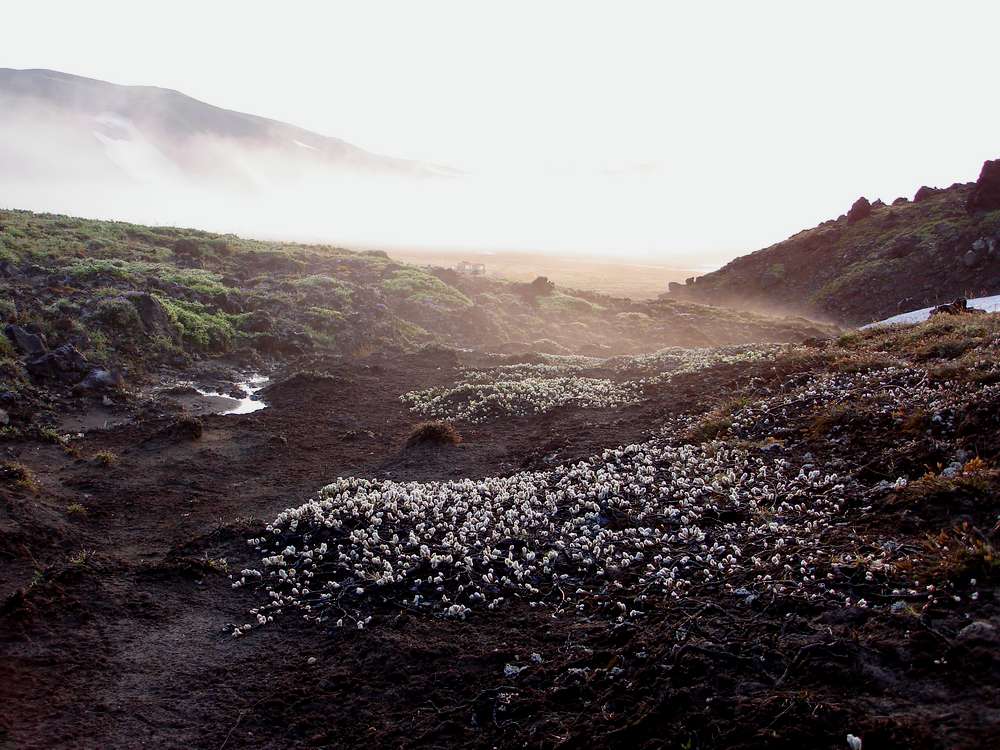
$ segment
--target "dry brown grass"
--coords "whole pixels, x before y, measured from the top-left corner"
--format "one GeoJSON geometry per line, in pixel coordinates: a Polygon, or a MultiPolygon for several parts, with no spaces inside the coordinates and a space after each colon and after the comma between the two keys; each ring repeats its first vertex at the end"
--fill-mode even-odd
{"type": "Polygon", "coordinates": [[[27,467],[21,463],[9,461],[0,462],[0,482],[10,487],[34,493],[38,493],[39,485],[33,472],[27,467]]]}
{"type": "Polygon", "coordinates": [[[107,450],[103,450],[94,454],[93,459],[95,462],[102,466],[108,467],[117,463],[119,459],[118,455],[111,451],[107,450]]]}
{"type": "Polygon", "coordinates": [[[428,421],[416,425],[410,434],[406,442],[406,448],[421,446],[434,446],[457,445],[461,443],[463,439],[454,426],[449,423],[440,421],[428,421]]]}

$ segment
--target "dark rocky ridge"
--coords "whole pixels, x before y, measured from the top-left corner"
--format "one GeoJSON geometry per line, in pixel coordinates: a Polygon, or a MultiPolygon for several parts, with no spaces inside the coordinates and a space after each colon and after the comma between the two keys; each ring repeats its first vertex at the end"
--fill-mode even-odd
{"type": "Polygon", "coordinates": [[[897,197],[889,207],[877,200],[858,199],[847,214],[803,231],[779,243],[734,260],[721,269],[698,278],[685,285],[672,284],[668,293],[674,298],[753,310],[784,310],[850,324],[860,324],[963,297],[971,298],[1000,292],[1000,160],[986,162],[977,183],[956,183],[947,188],[920,187],[912,201],[897,197]]]}

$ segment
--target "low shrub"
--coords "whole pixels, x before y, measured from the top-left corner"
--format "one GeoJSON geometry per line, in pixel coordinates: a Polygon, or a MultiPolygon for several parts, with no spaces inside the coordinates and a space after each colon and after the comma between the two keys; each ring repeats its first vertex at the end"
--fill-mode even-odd
{"type": "Polygon", "coordinates": [[[10,461],[0,462],[0,482],[12,488],[24,490],[34,493],[38,491],[39,487],[37,480],[33,472],[27,467],[21,463],[10,461]]]}
{"type": "Polygon", "coordinates": [[[439,421],[428,421],[419,424],[412,430],[406,442],[406,447],[458,445],[462,442],[462,437],[451,423],[439,421]]]}

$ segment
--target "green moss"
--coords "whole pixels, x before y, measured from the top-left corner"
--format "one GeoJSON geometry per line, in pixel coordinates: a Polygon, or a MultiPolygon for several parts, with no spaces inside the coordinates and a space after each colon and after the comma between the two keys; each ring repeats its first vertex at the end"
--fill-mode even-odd
{"type": "Polygon", "coordinates": [[[201,269],[178,268],[167,264],[115,259],[102,259],[88,258],[71,261],[67,269],[68,273],[76,278],[87,279],[109,277],[128,282],[133,285],[141,284],[152,278],[184,287],[198,293],[209,295],[223,294],[231,290],[221,282],[220,277],[215,273],[201,269]]]}
{"type": "Polygon", "coordinates": [[[392,276],[382,284],[384,292],[392,296],[399,297],[410,303],[431,307],[439,307],[453,311],[472,307],[473,303],[465,294],[447,284],[435,276],[414,268],[404,268],[394,272],[392,276]]]}
{"type": "Polygon", "coordinates": [[[192,350],[207,352],[223,352],[231,349],[237,336],[233,317],[221,312],[214,312],[208,307],[202,304],[177,300],[157,295],[171,319],[180,332],[183,343],[192,350]]]}
{"type": "Polygon", "coordinates": [[[341,306],[350,305],[353,293],[353,289],[349,284],[327,275],[319,274],[314,274],[297,279],[292,282],[293,286],[299,289],[322,294],[327,303],[333,302],[341,306]]]}
{"type": "Polygon", "coordinates": [[[111,330],[119,333],[134,334],[142,330],[141,320],[135,307],[128,300],[120,298],[108,298],[100,300],[95,311],[95,318],[111,330]]]}

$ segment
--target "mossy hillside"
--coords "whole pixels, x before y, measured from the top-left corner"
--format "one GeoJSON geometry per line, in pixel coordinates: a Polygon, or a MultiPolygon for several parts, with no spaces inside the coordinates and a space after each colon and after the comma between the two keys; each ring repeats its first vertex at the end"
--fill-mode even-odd
{"type": "Polygon", "coordinates": [[[464,276],[447,269],[398,264],[381,251],[355,252],[334,246],[262,241],[175,227],[154,227],[11,210],[0,212],[0,316],[44,335],[51,346],[70,342],[90,357],[109,364],[127,360],[133,367],[252,348],[267,356],[286,356],[316,347],[346,354],[389,346],[409,348],[431,343],[489,349],[548,341],[573,352],[591,346],[617,354],[676,344],[742,343],[747,341],[800,339],[818,332],[809,322],[750,316],[689,303],[633,301],[555,287],[543,278],[532,284],[518,284],[492,278],[464,276]],[[169,321],[169,330],[148,330],[129,303],[128,292],[143,292],[157,299],[169,321]]]}
{"type": "Polygon", "coordinates": [[[901,311],[949,301],[959,296],[982,296],[1000,291],[1000,252],[970,251],[981,237],[1000,243],[1000,211],[969,213],[965,204],[972,186],[955,185],[916,202],[908,201],[889,206],[876,206],[869,217],[850,223],[844,216],[799,233],[782,242],[744,256],[674,292],[674,298],[768,309],[797,309],[807,313],[855,324],[881,319],[901,311]]]}

